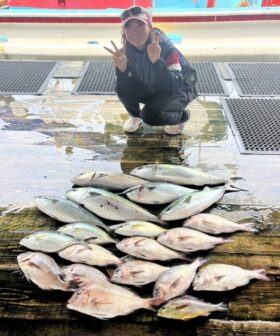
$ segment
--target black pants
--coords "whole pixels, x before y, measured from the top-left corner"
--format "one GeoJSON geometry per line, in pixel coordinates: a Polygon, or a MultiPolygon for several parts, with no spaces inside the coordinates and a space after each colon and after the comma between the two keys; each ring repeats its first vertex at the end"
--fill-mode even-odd
{"type": "Polygon", "coordinates": [[[147,91],[144,85],[139,82],[132,77],[121,76],[117,80],[117,93],[120,100],[130,115],[134,117],[139,117],[147,124],[153,126],[157,126],[174,125],[185,122],[188,118],[188,115],[185,109],[189,102],[187,93],[181,92],[175,95],[171,95],[164,93],[157,93],[153,94],[147,91]],[[141,111],[139,103],[143,103],[145,105],[141,111]]]}

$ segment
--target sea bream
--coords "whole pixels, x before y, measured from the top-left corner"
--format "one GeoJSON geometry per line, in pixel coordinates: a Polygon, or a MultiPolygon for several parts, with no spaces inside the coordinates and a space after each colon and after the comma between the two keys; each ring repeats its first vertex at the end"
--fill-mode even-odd
{"type": "Polygon", "coordinates": [[[178,227],[168,230],[163,233],[157,238],[158,242],[169,248],[186,253],[189,253],[201,250],[206,250],[210,249],[219,244],[230,243],[234,241],[228,238],[218,237],[211,236],[196,230],[194,230],[182,227],[178,227]]]}
{"type": "Polygon", "coordinates": [[[82,207],[78,204],[69,200],[64,199],[56,197],[38,196],[34,198],[34,202],[37,208],[49,216],[59,221],[67,223],[84,222],[96,225],[101,227],[107,231],[109,231],[109,229],[100,219],[90,212],[82,207]]]}
{"type": "Polygon", "coordinates": [[[186,295],[185,296],[179,297],[169,301],[163,306],[159,310],[157,314],[158,316],[171,319],[185,320],[189,320],[201,316],[208,316],[211,312],[218,311],[227,311],[228,309],[225,304],[221,303],[217,304],[213,304],[205,302],[192,296],[186,295]]]}
{"type": "Polygon", "coordinates": [[[77,288],[81,287],[95,283],[101,283],[107,282],[109,281],[105,274],[103,273],[99,270],[91,266],[86,265],[77,263],[75,263],[61,268],[61,275],[64,280],[65,281],[75,285],[77,288]]]}
{"type": "Polygon", "coordinates": [[[57,229],[58,232],[72,236],[76,238],[82,239],[85,240],[89,240],[94,243],[100,245],[106,244],[115,243],[115,240],[106,232],[99,227],[95,225],[86,223],[70,223],[72,224],[67,224],[62,226],[57,229]]]}
{"type": "Polygon", "coordinates": [[[133,187],[122,192],[130,199],[135,202],[145,204],[163,204],[172,202],[181,197],[187,194],[189,194],[197,190],[185,187],[170,183],[164,182],[146,182],[146,183],[133,187]]]}
{"type": "Polygon", "coordinates": [[[161,274],[155,284],[153,293],[153,297],[161,297],[165,302],[173,298],[181,295],[185,293],[190,286],[195,276],[197,269],[206,262],[206,259],[201,258],[197,258],[195,261],[190,264],[184,265],[175,266],[170,268],[161,274]]]}
{"type": "Polygon", "coordinates": [[[254,226],[254,225],[250,223],[246,224],[238,224],[226,219],[219,216],[212,214],[204,213],[195,215],[188,219],[183,223],[183,226],[194,229],[204,232],[212,234],[231,233],[237,231],[259,232],[254,226]]]}
{"type": "Polygon", "coordinates": [[[156,281],[162,273],[169,268],[152,262],[141,260],[133,259],[126,261],[115,269],[111,278],[111,281],[116,283],[137,286],[142,286],[156,281]]]}
{"type": "Polygon", "coordinates": [[[136,236],[153,237],[157,237],[162,233],[166,231],[167,230],[163,228],[158,225],[148,222],[142,221],[130,221],[122,223],[116,225],[112,225],[111,228],[116,233],[120,235],[127,236],[136,236]]]}
{"type": "Polygon", "coordinates": [[[121,260],[111,252],[104,248],[98,245],[94,244],[90,244],[90,247],[86,247],[80,244],[76,244],[66,248],[59,252],[58,254],[61,258],[77,263],[82,263],[93,266],[121,265],[121,260]]]}
{"type": "Polygon", "coordinates": [[[86,286],[75,292],[69,300],[67,304],[67,308],[101,319],[107,319],[119,316],[127,315],[141,308],[153,310],[153,306],[161,303],[162,301],[157,298],[142,298],[130,290],[124,288],[124,287],[111,284],[103,284],[101,285],[96,285],[86,286]]]}
{"type": "Polygon", "coordinates": [[[192,168],[178,165],[162,164],[150,164],[142,166],[133,169],[130,173],[131,175],[139,177],[145,179],[149,181],[160,182],[168,182],[177,184],[182,185],[192,185],[197,186],[214,185],[225,184],[227,181],[227,179],[218,177],[201,171],[197,169],[192,168]]]}
{"type": "Polygon", "coordinates": [[[221,200],[225,192],[225,187],[212,188],[208,188],[208,187],[203,190],[192,193],[182,197],[176,200],[170,204],[164,209],[162,211],[159,216],[161,220],[166,221],[170,221],[182,219],[189,217],[201,212],[209,207],[215,203],[221,200]]]}
{"type": "Polygon", "coordinates": [[[153,239],[144,237],[131,237],[122,240],[115,245],[121,251],[128,254],[141,259],[150,260],[163,260],[161,261],[176,259],[189,260],[189,258],[182,253],[172,250],[160,244],[153,239]]]}
{"type": "Polygon", "coordinates": [[[155,222],[159,223],[161,222],[158,217],[149,212],[145,209],[126,199],[125,198],[105,190],[94,188],[85,188],[81,187],[76,189],[71,190],[66,193],[67,198],[73,201],[83,205],[89,210],[101,217],[107,219],[115,221],[120,221],[139,220],[155,222]]]}
{"type": "Polygon", "coordinates": [[[234,265],[222,264],[209,264],[202,268],[197,274],[193,282],[193,289],[197,291],[205,290],[210,291],[225,291],[234,289],[234,288],[248,284],[251,279],[257,279],[266,281],[270,280],[265,273],[265,270],[263,269],[248,270],[234,265]]]}
{"type": "Polygon", "coordinates": [[[19,244],[28,248],[32,250],[51,253],[57,252],[75,244],[82,244],[85,246],[89,246],[85,242],[68,235],[63,234],[58,232],[46,231],[37,231],[25,237],[20,240],[19,244]]]}
{"type": "Polygon", "coordinates": [[[140,178],[130,175],[122,173],[114,172],[93,171],[89,171],[80,174],[72,179],[71,182],[75,185],[85,187],[94,187],[107,189],[114,190],[123,190],[147,182],[140,178]]]}
{"type": "Polygon", "coordinates": [[[61,270],[52,257],[40,252],[25,252],[27,253],[22,253],[17,256],[17,260],[20,268],[28,281],[31,281],[35,284],[40,288],[44,290],[52,290],[73,291],[73,289],[68,281],[63,280],[61,270]]]}

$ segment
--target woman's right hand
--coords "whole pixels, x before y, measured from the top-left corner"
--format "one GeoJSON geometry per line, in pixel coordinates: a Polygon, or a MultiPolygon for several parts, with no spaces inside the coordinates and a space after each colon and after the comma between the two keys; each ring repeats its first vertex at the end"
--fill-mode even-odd
{"type": "Polygon", "coordinates": [[[105,46],[104,47],[107,51],[113,55],[113,62],[118,69],[122,72],[124,72],[127,70],[127,66],[128,60],[127,62],[127,57],[121,50],[117,48],[116,44],[112,41],[111,42],[114,48],[114,50],[111,49],[105,46]]]}

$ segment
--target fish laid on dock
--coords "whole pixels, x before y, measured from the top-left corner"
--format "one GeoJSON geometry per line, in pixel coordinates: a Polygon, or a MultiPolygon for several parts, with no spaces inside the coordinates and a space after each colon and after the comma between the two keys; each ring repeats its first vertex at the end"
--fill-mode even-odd
{"type": "Polygon", "coordinates": [[[146,182],[146,181],[140,178],[130,175],[122,173],[112,172],[93,171],[89,171],[76,176],[70,181],[75,185],[85,187],[94,187],[107,189],[114,190],[122,190],[130,188],[146,182]]]}
{"type": "Polygon", "coordinates": [[[20,268],[28,281],[31,281],[35,284],[40,288],[44,290],[52,290],[73,291],[73,289],[68,281],[62,278],[62,272],[60,268],[56,263],[53,258],[43,253],[39,252],[25,252],[27,253],[22,253],[17,256],[17,260],[20,268]]]}
{"type": "Polygon", "coordinates": [[[230,243],[234,241],[231,239],[211,236],[196,230],[186,228],[182,227],[179,227],[168,230],[160,235],[157,239],[159,243],[172,249],[186,253],[189,253],[202,250],[206,250],[210,249],[219,244],[230,243]]]}
{"type": "Polygon", "coordinates": [[[146,183],[133,187],[122,192],[130,199],[135,202],[145,204],[164,204],[172,202],[181,197],[187,194],[197,191],[197,190],[185,187],[175,184],[164,182],[146,182],[146,183]]]}
{"type": "Polygon", "coordinates": [[[153,293],[153,297],[160,297],[167,301],[173,298],[181,295],[185,293],[190,286],[195,276],[197,269],[208,260],[202,258],[198,258],[190,264],[186,265],[181,265],[172,267],[167,270],[161,274],[159,278],[155,284],[153,293]]]}
{"type": "Polygon", "coordinates": [[[147,165],[141,166],[134,169],[129,173],[134,176],[135,176],[151,181],[168,182],[177,184],[182,185],[192,185],[197,186],[214,185],[225,184],[228,180],[224,178],[220,178],[212,175],[193,168],[178,165],[162,164],[149,164],[147,165]]]}
{"type": "Polygon", "coordinates": [[[187,218],[201,212],[220,200],[221,200],[225,192],[225,187],[213,188],[208,188],[208,187],[203,190],[194,192],[180,198],[176,200],[170,204],[161,212],[159,216],[161,220],[166,221],[170,221],[182,219],[187,218]]]}
{"type": "Polygon", "coordinates": [[[189,320],[201,316],[208,316],[211,312],[218,311],[226,311],[228,310],[225,304],[222,303],[216,304],[207,303],[192,296],[187,295],[185,296],[179,297],[169,301],[163,306],[159,310],[157,314],[158,316],[166,318],[184,320],[189,320]]]}
{"type": "Polygon", "coordinates": [[[114,230],[117,234],[130,237],[131,236],[140,236],[153,238],[151,237],[157,237],[162,233],[166,231],[167,230],[158,225],[149,222],[141,221],[129,221],[127,222],[126,222],[111,226],[111,229],[114,230]]]}
{"type": "Polygon", "coordinates": [[[49,216],[59,221],[67,223],[82,222],[90,223],[99,226],[108,231],[109,229],[100,219],[90,212],[82,207],[78,204],[69,200],[64,199],[55,197],[38,196],[33,199],[37,208],[49,216]]]}
{"type": "Polygon", "coordinates": [[[116,221],[120,221],[139,220],[148,221],[160,223],[161,221],[158,217],[154,215],[145,209],[126,199],[122,197],[111,192],[96,188],[86,188],[80,187],[66,192],[66,196],[71,200],[80,204],[84,205],[87,209],[91,211],[97,215],[103,218],[116,221]]]}
{"type": "Polygon", "coordinates": [[[246,224],[238,224],[226,219],[219,216],[212,214],[204,213],[195,215],[188,219],[183,223],[183,226],[194,229],[204,232],[212,234],[231,233],[236,231],[240,231],[257,232],[258,230],[254,228],[254,225],[250,223],[246,224]]]}
{"type": "Polygon", "coordinates": [[[169,268],[152,262],[134,259],[133,259],[124,262],[124,263],[114,270],[113,274],[111,278],[111,281],[116,283],[137,286],[142,286],[156,281],[162,273],[169,268]]]}
{"type": "Polygon", "coordinates": [[[72,236],[79,239],[88,240],[93,243],[100,245],[114,243],[116,242],[108,233],[103,230],[99,227],[98,226],[86,223],[70,223],[72,224],[67,224],[62,226],[57,229],[58,232],[72,236]]]}
{"type": "Polygon", "coordinates": [[[237,266],[225,264],[209,264],[200,270],[195,277],[193,284],[193,289],[197,291],[205,290],[210,291],[225,291],[234,289],[234,288],[248,284],[251,279],[257,279],[267,281],[271,280],[266,276],[264,269],[247,270],[237,266]]]}
{"type": "Polygon", "coordinates": [[[131,237],[122,240],[115,245],[121,251],[128,254],[141,259],[150,260],[163,260],[161,261],[176,259],[189,260],[189,258],[182,253],[172,250],[160,244],[156,241],[150,238],[142,237],[131,237]]]}
{"type": "Polygon", "coordinates": [[[85,242],[68,235],[63,234],[58,232],[46,231],[38,231],[25,237],[20,240],[19,244],[28,248],[35,251],[39,251],[43,252],[52,253],[57,252],[75,244],[82,244],[85,248],[85,246],[89,246],[85,242]]]}

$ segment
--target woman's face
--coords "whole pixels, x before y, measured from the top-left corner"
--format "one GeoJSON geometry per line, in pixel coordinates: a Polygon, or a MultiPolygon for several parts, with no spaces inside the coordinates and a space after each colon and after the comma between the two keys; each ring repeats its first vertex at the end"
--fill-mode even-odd
{"type": "Polygon", "coordinates": [[[127,40],[130,44],[139,49],[143,49],[145,46],[146,41],[148,40],[150,29],[148,25],[141,21],[136,19],[130,19],[132,20],[128,21],[124,28],[124,32],[127,40]]]}

